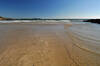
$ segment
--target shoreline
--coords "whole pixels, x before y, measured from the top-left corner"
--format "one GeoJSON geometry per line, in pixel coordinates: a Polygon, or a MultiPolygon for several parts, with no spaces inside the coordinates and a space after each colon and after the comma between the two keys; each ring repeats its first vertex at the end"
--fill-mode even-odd
{"type": "Polygon", "coordinates": [[[92,53],[90,53],[81,49],[77,47],[73,44],[71,39],[70,38],[67,33],[68,31],[68,27],[73,26],[72,24],[0,24],[0,45],[4,45],[2,46],[3,48],[2,53],[0,53],[0,66],[10,66],[8,65],[17,66],[50,66],[96,66],[100,65],[100,56],[96,55],[92,53]]]}

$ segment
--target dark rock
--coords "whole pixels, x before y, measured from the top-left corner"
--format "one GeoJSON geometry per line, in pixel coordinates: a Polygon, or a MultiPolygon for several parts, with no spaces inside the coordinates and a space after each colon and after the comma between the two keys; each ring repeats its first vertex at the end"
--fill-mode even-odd
{"type": "Polygon", "coordinates": [[[85,22],[97,23],[100,24],[100,19],[92,19],[84,21],[85,22]]]}

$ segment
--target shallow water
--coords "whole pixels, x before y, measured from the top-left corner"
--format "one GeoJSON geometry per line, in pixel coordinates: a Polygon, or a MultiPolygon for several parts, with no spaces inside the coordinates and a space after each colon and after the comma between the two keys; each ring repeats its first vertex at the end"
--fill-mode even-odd
{"type": "Polygon", "coordinates": [[[74,43],[79,47],[90,52],[97,53],[95,54],[100,54],[100,25],[98,24],[91,23],[87,23],[85,24],[73,25],[73,26],[69,28],[70,36],[72,38],[73,42],[74,43]]]}

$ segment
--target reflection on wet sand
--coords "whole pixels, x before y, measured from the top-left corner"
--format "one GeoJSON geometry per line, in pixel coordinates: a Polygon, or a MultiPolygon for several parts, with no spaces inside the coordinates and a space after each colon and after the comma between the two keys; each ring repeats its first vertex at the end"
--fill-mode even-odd
{"type": "Polygon", "coordinates": [[[67,25],[61,24],[0,24],[0,66],[99,66],[100,64],[100,56],[90,52],[85,51],[82,49],[73,44],[73,40],[72,39],[69,35],[69,31],[68,27],[72,25],[66,24],[67,25]]]}

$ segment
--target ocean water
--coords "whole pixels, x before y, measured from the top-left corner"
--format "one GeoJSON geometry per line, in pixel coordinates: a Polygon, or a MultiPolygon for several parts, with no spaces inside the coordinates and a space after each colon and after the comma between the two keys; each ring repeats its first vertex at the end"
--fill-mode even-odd
{"type": "MultiPolygon", "coordinates": [[[[16,23],[27,22],[37,22],[35,20],[1,20],[0,23],[16,23]]],[[[38,23],[39,20],[37,20],[38,23]]]]}
{"type": "Polygon", "coordinates": [[[88,51],[96,54],[100,54],[100,25],[99,24],[89,23],[84,23],[86,24],[79,23],[81,24],[76,24],[68,28],[69,32],[69,35],[75,45],[80,48],[86,51],[88,51]]]}
{"type": "MultiPolygon", "coordinates": [[[[31,23],[29,22],[34,23],[63,23],[66,24],[64,23],[68,24],[72,24],[72,20],[1,20],[0,23],[31,23]]],[[[79,23],[81,22],[79,22],[73,22],[73,24],[76,23],[74,24],[79,23]]]]}
{"type": "Polygon", "coordinates": [[[27,23],[25,22],[29,23],[30,22],[35,23],[33,22],[40,23],[69,23],[71,21],[69,20],[64,21],[62,20],[1,20],[0,23],[27,23]]]}

